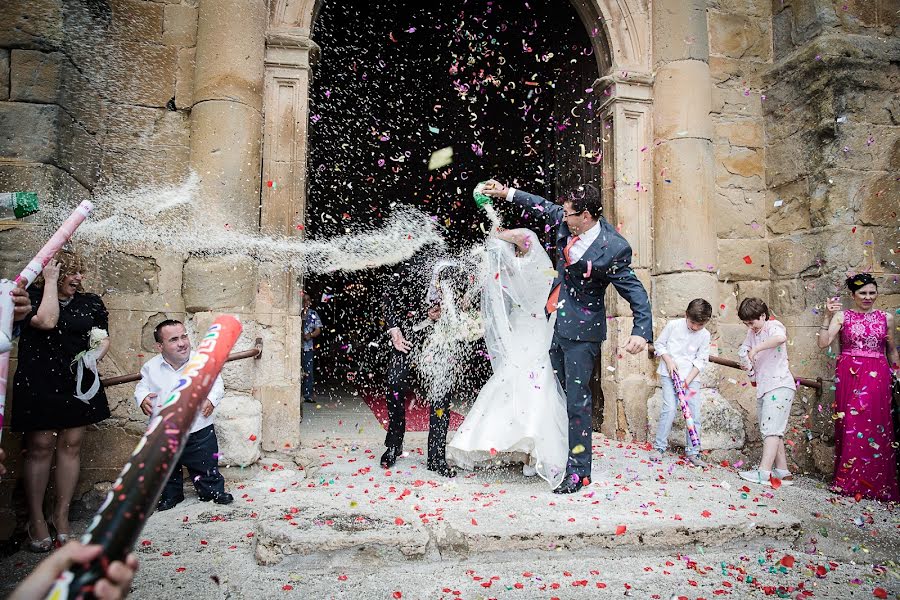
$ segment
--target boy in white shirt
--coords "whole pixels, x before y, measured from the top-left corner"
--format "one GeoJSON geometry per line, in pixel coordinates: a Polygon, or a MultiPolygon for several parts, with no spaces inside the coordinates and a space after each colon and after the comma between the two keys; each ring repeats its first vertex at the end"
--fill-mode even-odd
{"type": "Polygon", "coordinates": [[[758,412],[758,420],[763,441],[763,451],[758,470],[740,472],[740,477],[757,484],[771,486],[773,478],[778,479],[785,485],[793,484],[793,477],[788,468],[784,443],[784,436],[796,388],[796,382],[789,368],[786,343],[787,339],[785,325],[774,319],[770,319],[769,309],[763,300],[751,297],[743,300],[738,309],[738,316],[748,328],[747,335],[740,348],[739,354],[742,358],[743,366],[755,380],[758,412]]]}
{"type": "MultiPolygon", "coordinates": [[[[709,362],[710,332],[704,328],[712,317],[712,307],[706,300],[699,298],[690,302],[683,318],[668,322],[654,344],[656,353],[661,359],[657,372],[662,389],[663,399],[651,460],[655,462],[660,461],[668,446],[668,438],[674,419],[681,411],[671,375],[674,370],[684,382],[687,400],[698,438],[701,433],[701,410],[700,383],[696,378],[709,362]]],[[[701,467],[707,466],[699,455],[700,447],[694,447],[686,430],[685,452],[687,460],[694,466],[701,467]]]]}

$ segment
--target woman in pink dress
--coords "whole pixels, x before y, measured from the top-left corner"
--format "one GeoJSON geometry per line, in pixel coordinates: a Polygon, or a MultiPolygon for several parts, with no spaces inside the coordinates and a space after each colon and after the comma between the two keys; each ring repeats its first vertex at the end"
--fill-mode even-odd
{"type": "Polygon", "coordinates": [[[819,330],[818,346],[826,349],[840,333],[840,353],[837,357],[835,387],[835,464],[832,491],[846,495],[898,502],[900,498],[898,486],[891,409],[891,369],[897,372],[900,359],[893,339],[894,323],[893,315],[873,308],[878,294],[876,280],[869,273],[849,277],[846,282],[855,305],[854,310],[841,310],[840,298],[830,298],[826,305],[826,321],[819,330]]]}

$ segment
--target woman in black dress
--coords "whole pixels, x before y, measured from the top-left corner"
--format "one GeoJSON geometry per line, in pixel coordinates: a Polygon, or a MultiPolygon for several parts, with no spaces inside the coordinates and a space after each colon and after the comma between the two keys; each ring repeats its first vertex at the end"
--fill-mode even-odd
{"type": "MultiPolygon", "coordinates": [[[[19,342],[12,411],[12,430],[25,432],[24,484],[29,513],[28,534],[28,550],[44,553],[52,548],[51,527],[55,528],[57,542],[64,543],[71,534],[68,517],[69,507],[78,481],[80,469],[80,450],[86,426],[108,418],[110,413],[103,387],[88,402],[76,398],[76,354],[89,349],[90,332],[94,328],[108,330],[108,312],[99,296],[81,292],[83,266],[75,256],[62,252],[43,269],[44,286],[31,289],[32,312],[26,319],[19,342]],[[43,504],[54,454],[56,458],[55,485],[56,501],[51,522],[44,519],[43,504]]],[[[94,374],[85,368],[82,389],[93,384],[94,374]]],[[[98,359],[102,359],[109,347],[109,338],[100,342],[98,359]]]]}

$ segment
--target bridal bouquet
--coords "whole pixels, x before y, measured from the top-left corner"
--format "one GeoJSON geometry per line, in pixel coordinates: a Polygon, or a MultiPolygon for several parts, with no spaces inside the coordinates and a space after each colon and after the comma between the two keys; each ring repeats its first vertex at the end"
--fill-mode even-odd
{"type": "Polygon", "coordinates": [[[86,403],[99,392],[100,380],[97,365],[98,357],[100,353],[100,346],[103,340],[107,339],[109,335],[107,331],[103,329],[94,327],[89,331],[89,348],[77,354],[73,360],[73,364],[77,362],[77,378],[75,396],[76,397],[86,403]],[[88,390],[82,392],[82,381],[85,367],[95,374],[94,382],[88,390]]]}

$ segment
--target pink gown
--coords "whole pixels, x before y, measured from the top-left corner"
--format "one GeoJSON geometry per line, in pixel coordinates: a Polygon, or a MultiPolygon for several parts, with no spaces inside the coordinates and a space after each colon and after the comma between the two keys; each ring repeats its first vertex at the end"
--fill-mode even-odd
{"type": "Polygon", "coordinates": [[[832,490],[845,495],[866,497],[883,501],[900,501],[898,486],[891,412],[891,373],[886,354],[887,321],[884,312],[861,313],[845,309],[843,323],[840,335],[841,353],[837,359],[836,374],[835,466],[832,490]]]}

